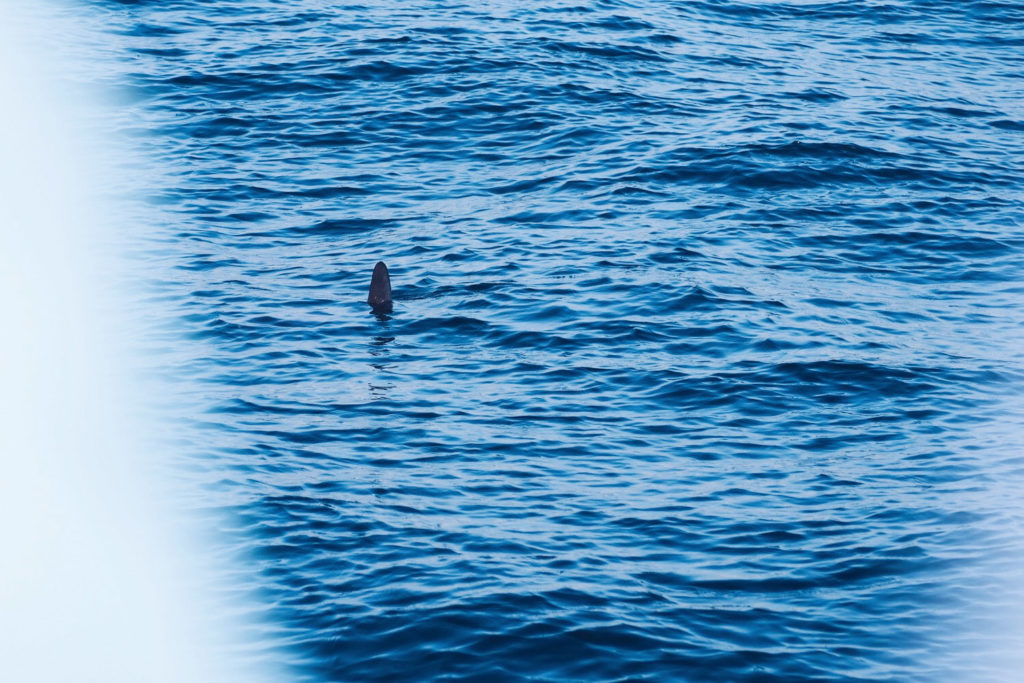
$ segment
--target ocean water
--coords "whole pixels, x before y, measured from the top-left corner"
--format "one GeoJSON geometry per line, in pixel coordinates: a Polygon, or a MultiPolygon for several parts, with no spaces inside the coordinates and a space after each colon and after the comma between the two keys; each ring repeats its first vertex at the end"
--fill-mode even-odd
{"type": "Polygon", "coordinates": [[[136,299],[164,407],[182,505],[216,531],[210,553],[229,560],[222,584],[254,614],[256,646],[301,681],[1013,680],[1024,660],[1024,502],[1024,327],[1024,7],[1014,2],[663,2],[655,0],[329,3],[317,0],[89,1],[64,10],[96,30],[76,79],[106,88],[114,99],[102,126],[129,139],[136,152],[119,195],[133,226],[125,238],[140,283],[136,299]],[[375,261],[389,264],[396,302],[390,315],[375,315],[364,302],[375,261]]]}

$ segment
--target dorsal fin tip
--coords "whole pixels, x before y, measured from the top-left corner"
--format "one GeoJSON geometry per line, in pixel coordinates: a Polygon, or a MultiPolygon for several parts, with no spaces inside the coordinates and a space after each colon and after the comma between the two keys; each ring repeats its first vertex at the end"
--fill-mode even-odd
{"type": "Polygon", "coordinates": [[[375,266],[373,271],[367,303],[371,306],[378,312],[390,312],[392,305],[391,288],[389,272],[386,264],[382,261],[378,261],[375,266]]]}

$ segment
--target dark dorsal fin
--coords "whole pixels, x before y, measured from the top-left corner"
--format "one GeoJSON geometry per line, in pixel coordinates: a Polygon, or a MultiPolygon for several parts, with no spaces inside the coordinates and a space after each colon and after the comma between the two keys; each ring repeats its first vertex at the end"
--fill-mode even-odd
{"type": "Polygon", "coordinates": [[[392,309],[391,287],[388,269],[384,262],[378,262],[374,268],[367,302],[375,311],[382,312],[388,312],[392,309]]]}

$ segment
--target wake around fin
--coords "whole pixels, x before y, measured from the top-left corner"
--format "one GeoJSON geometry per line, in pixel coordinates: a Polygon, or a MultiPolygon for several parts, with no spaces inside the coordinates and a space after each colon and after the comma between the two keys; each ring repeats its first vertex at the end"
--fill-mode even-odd
{"type": "Polygon", "coordinates": [[[367,303],[374,309],[374,312],[385,313],[390,312],[392,308],[392,303],[390,277],[387,266],[381,261],[376,264],[373,271],[367,303]]]}

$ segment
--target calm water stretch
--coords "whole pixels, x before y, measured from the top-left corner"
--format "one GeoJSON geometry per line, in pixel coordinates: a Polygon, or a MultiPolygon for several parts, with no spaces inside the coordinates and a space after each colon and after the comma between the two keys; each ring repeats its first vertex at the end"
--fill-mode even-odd
{"type": "Polygon", "coordinates": [[[873,2],[397,2],[93,0],[66,10],[100,31],[82,77],[116,94],[107,128],[130,137],[144,162],[135,176],[133,260],[146,279],[137,303],[151,318],[148,346],[178,409],[172,427],[185,504],[220,531],[212,552],[233,559],[222,581],[258,616],[257,645],[302,681],[1013,680],[1022,665],[1024,308],[1024,8],[1019,3],[900,0],[873,2]],[[376,261],[390,266],[394,311],[374,316],[365,299],[376,261]]]}

